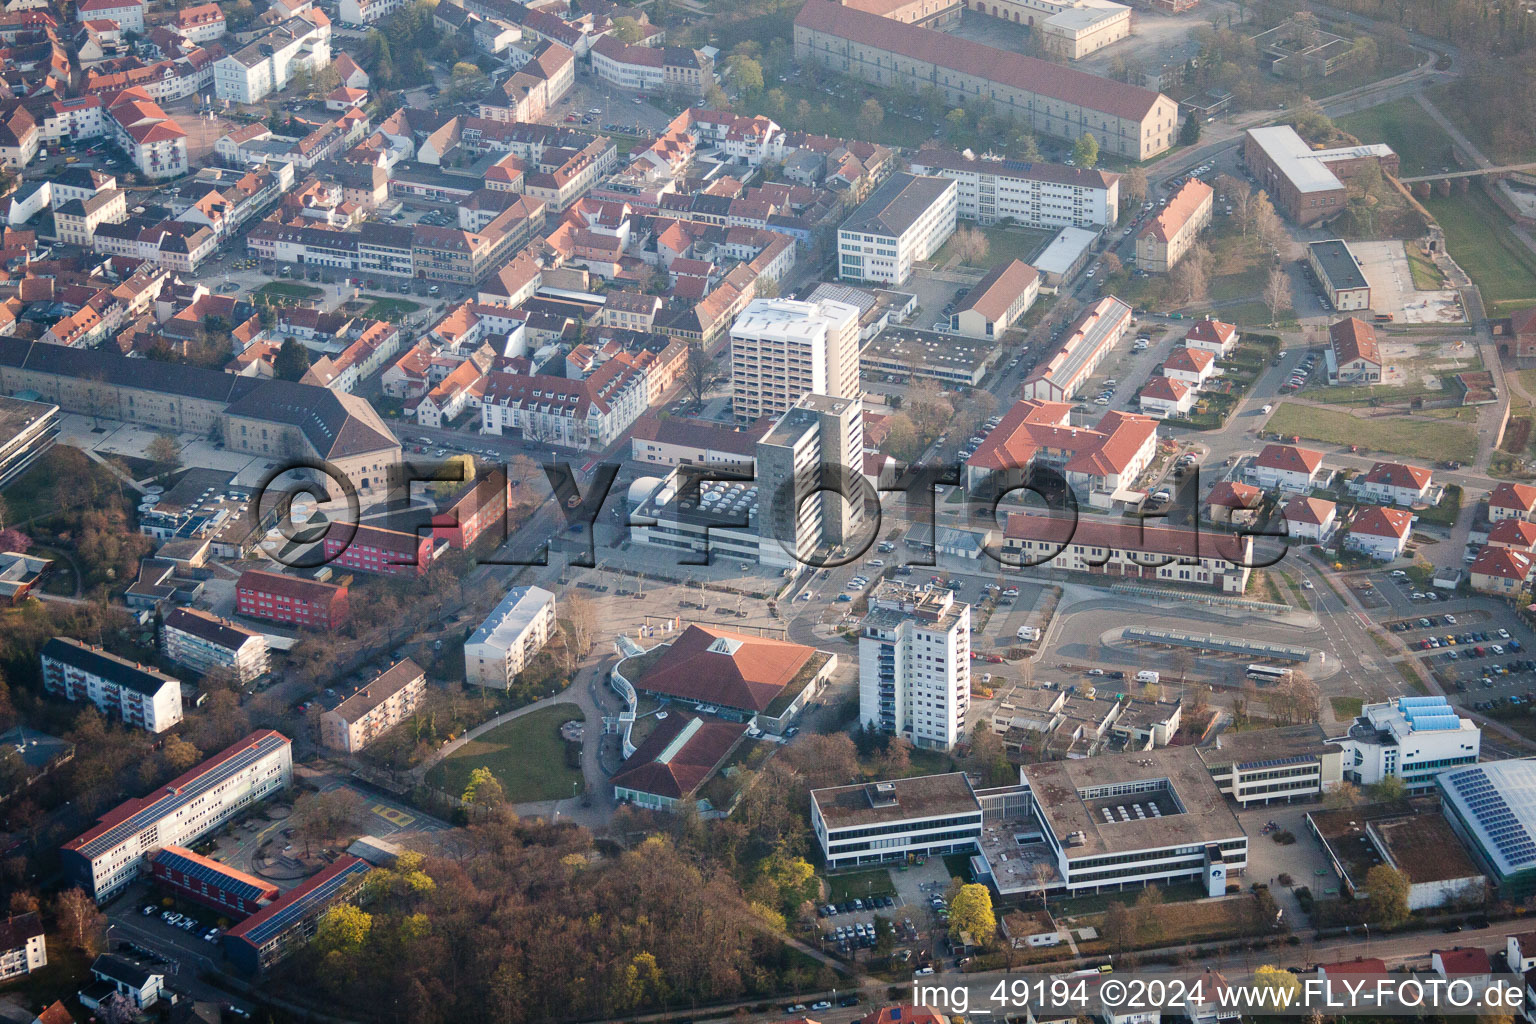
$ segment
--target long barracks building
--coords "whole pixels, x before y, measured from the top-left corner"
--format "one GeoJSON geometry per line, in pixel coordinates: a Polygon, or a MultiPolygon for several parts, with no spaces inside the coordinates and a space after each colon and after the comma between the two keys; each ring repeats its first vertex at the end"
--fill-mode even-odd
{"type": "Polygon", "coordinates": [[[1043,135],[1074,140],[1089,131],[1104,151],[1140,161],[1168,150],[1175,140],[1178,124],[1177,104],[1165,95],[931,30],[901,23],[827,0],[809,0],[795,20],[795,57],[880,85],[919,91],[930,87],[938,89],[951,104],[973,100],[990,101],[1000,116],[1011,116],[1043,135]]]}

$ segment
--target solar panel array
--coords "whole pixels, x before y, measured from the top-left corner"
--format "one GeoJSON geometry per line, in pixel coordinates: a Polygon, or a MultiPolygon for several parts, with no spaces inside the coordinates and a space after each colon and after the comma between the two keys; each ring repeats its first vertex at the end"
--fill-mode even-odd
{"type": "Polygon", "coordinates": [[[142,829],[170,815],[177,809],[218,786],[288,743],[287,737],[272,733],[199,775],[179,790],[165,794],[81,846],[77,852],[89,859],[93,859],[121,844],[142,829]]]}
{"type": "Polygon", "coordinates": [[[329,905],[352,882],[372,868],[367,861],[356,860],[311,890],[286,903],[280,902],[267,909],[268,916],[261,920],[251,919],[257,922],[239,936],[259,948],[285,932],[311,912],[329,905]]]}
{"type": "Polygon", "coordinates": [[[181,873],[188,879],[203,882],[233,896],[255,901],[263,897],[267,891],[224,866],[199,859],[193,859],[166,848],[154,858],[155,862],[181,873]]]}
{"type": "Polygon", "coordinates": [[[1479,767],[1452,774],[1449,781],[1486,835],[1512,869],[1536,860],[1536,842],[1528,825],[1520,821],[1483,769],[1479,767]]]}

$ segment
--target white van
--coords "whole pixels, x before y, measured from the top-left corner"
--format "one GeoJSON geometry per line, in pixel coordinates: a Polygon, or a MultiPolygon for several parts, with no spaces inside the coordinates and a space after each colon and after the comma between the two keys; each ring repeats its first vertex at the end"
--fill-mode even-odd
{"type": "Polygon", "coordinates": [[[1021,641],[1028,642],[1032,642],[1039,639],[1039,632],[1038,628],[1025,626],[1018,629],[1016,634],[1016,638],[1021,641]]]}
{"type": "Polygon", "coordinates": [[[1146,684],[1155,684],[1159,682],[1160,675],[1157,671],[1147,670],[1142,670],[1137,673],[1135,677],[1135,682],[1146,684]]]}

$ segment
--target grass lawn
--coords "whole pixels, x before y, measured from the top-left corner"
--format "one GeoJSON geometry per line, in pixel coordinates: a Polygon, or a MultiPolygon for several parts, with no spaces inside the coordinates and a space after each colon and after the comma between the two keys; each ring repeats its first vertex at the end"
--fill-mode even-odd
{"type": "Polygon", "coordinates": [[[888,870],[883,868],[871,869],[837,874],[826,879],[830,901],[837,902],[876,895],[894,894],[896,890],[888,870]]]}
{"type": "Polygon", "coordinates": [[[1335,718],[1341,720],[1352,719],[1360,714],[1363,703],[1362,698],[1342,697],[1330,697],[1330,702],[1335,718]]]}
{"type": "Polygon", "coordinates": [[[1500,315],[1536,302],[1536,256],[1510,233],[1507,217],[1475,185],[1467,194],[1426,200],[1425,206],[1445,231],[1447,250],[1479,287],[1489,315],[1500,315]]]}
{"type": "Polygon", "coordinates": [[[1399,154],[1401,176],[1411,176],[1440,172],[1443,167],[1457,168],[1457,164],[1452,154],[1452,141],[1411,96],[1344,116],[1336,122],[1340,128],[1355,136],[1364,144],[1385,143],[1399,154]]]}
{"type": "Polygon", "coordinates": [[[1433,461],[1456,460],[1471,463],[1476,457],[1477,439],[1473,430],[1462,425],[1441,421],[1430,421],[1402,416],[1371,418],[1354,416],[1346,412],[1282,402],[1277,407],[1263,429],[1299,436],[1303,439],[1338,445],[1358,445],[1368,450],[1391,453],[1433,461]]]}
{"type": "Polygon", "coordinates": [[[380,296],[364,295],[360,299],[369,303],[362,315],[379,320],[392,320],[417,311],[421,308],[420,304],[407,300],[380,296]]]}
{"type": "Polygon", "coordinates": [[[430,770],[427,782],[452,794],[462,793],[474,768],[488,767],[503,785],[510,803],[567,798],[573,794],[573,784],[581,781],[581,773],[566,766],[563,743],[558,732],[561,723],[583,717],[576,704],[561,703],[528,714],[504,724],[463,745],[430,770]]]}
{"type": "MultiPolygon", "coordinates": [[[[979,229],[988,237],[989,251],[985,261],[987,268],[1014,258],[1027,263],[1033,260],[1055,235],[1053,231],[1041,229],[1011,228],[993,226],[979,229]]],[[[952,237],[932,259],[935,264],[942,267],[954,254],[954,241],[952,237]]],[[[966,222],[961,226],[975,226],[966,222]]]]}
{"type": "Polygon", "coordinates": [[[318,297],[324,293],[322,288],[290,281],[273,280],[268,282],[257,289],[258,293],[295,298],[309,298],[318,297]]]}
{"type": "Polygon", "coordinates": [[[1417,290],[1437,290],[1443,288],[1446,283],[1444,275],[1436,264],[1422,252],[1417,243],[1409,243],[1405,248],[1414,286],[1417,290]]]}

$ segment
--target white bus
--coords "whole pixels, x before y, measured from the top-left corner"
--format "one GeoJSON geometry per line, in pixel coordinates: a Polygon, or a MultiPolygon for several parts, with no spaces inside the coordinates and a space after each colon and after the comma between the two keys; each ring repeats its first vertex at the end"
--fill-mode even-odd
{"type": "Polygon", "coordinates": [[[1263,683],[1277,683],[1289,680],[1293,674],[1293,670],[1290,668],[1269,666],[1255,663],[1247,666],[1246,677],[1250,680],[1263,683]]]}

